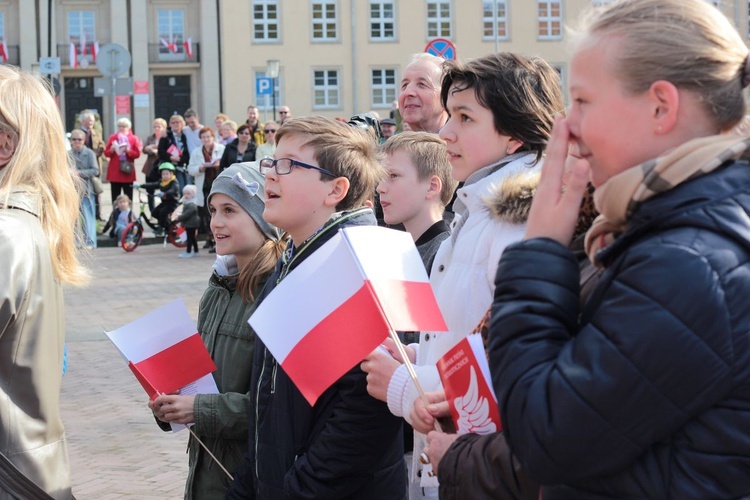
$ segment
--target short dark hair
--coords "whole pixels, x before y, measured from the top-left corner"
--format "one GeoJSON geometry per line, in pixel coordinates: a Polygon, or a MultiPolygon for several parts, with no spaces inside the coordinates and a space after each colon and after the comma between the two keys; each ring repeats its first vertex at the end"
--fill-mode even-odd
{"type": "Polygon", "coordinates": [[[555,115],[565,112],[559,74],[545,61],[537,57],[530,58],[510,52],[499,52],[463,63],[455,61],[446,61],[443,66],[444,72],[441,91],[442,106],[447,109],[447,100],[451,93],[473,88],[478,102],[493,113],[495,130],[500,134],[509,136],[523,143],[518,151],[536,152],[537,159],[541,159],[552,130],[555,115]]]}
{"type": "Polygon", "coordinates": [[[188,108],[184,113],[184,117],[185,119],[193,117],[198,117],[198,115],[196,111],[192,108],[188,108]]]}
{"type": "MultiPolygon", "coordinates": [[[[250,130],[250,128],[247,124],[243,124],[239,126],[236,131],[237,135],[238,135],[244,131],[246,130],[250,130]]],[[[252,132],[251,130],[251,134],[252,136],[252,132]]]]}

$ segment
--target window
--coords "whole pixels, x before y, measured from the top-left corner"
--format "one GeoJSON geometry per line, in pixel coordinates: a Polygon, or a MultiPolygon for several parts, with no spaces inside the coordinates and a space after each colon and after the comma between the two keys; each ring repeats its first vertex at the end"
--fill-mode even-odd
{"type": "Polygon", "coordinates": [[[537,2],[538,8],[538,21],[539,31],[538,33],[539,39],[562,39],[562,9],[560,0],[548,0],[546,1],[540,0],[537,2]]]}
{"type": "Polygon", "coordinates": [[[185,50],[183,43],[185,33],[184,10],[158,10],[157,16],[159,43],[159,54],[161,60],[172,58],[174,55],[178,59],[183,59],[185,50]]]}
{"type": "Polygon", "coordinates": [[[396,69],[373,69],[371,73],[371,107],[390,107],[392,103],[397,97],[396,69]]]}
{"type": "Polygon", "coordinates": [[[279,41],[278,0],[253,0],[252,6],[253,10],[253,40],[257,42],[272,41],[279,41]]]}
{"type": "Polygon", "coordinates": [[[395,12],[393,0],[370,0],[370,38],[373,40],[387,40],[385,41],[395,40],[395,12]]]}
{"type": "MultiPolygon", "coordinates": [[[[255,105],[262,111],[270,111],[273,109],[274,95],[277,109],[283,102],[282,97],[280,92],[282,75],[281,69],[278,76],[275,81],[274,88],[274,94],[272,95],[255,96],[255,105]]],[[[262,78],[266,77],[265,69],[254,70],[256,78],[262,78]]]]}
{"type": "Polygon", "coordinates": [[[314,100],[313,105],[315,109],[330,108],[337,108],[340,104],[340,82],[338,70],[314,70],[314,77],[313,88],[314,100]]]}
{"type": "Polygon", "coordinates": [[[336,41],[338,37],[337,30],[337,0],[312,0],[311,4],[312,10],[312,37],[313,41],[336,41]]]}
{"type": "Polygon", "coordinates": [[[451,0],[440,0],[436,1],[427,1],[427,30],[428,38],[436,38],[441,37],[448,38],[452,38],[451,4],[451,0]]]}
{"type": "Polygon", "coordinates": [[[81,46],[82,42],[88,45],[93,44],[95,37],[95,16],[94,11],[68,11],[68,32],[69,42],[81,46]]]}
{"type": "Polygon", "coordinates": [[[483,2],[483,37],[485,40],[504,39],[508,39],[508,28],[507,5],[507,0],[492,0],[483,2]]]}

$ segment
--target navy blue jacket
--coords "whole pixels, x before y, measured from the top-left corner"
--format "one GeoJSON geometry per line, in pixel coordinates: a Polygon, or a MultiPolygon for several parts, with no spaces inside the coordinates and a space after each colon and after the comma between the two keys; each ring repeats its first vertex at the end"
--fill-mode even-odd
{"type": "MultiPolygon", "coordinates": [[[[312,408],[257,336],[252,380],[253,404],[250,409],[249,446],[245,467],[234,474],[235,480],[227,498],[284,499],[288,498],[355,499],[406,499],[406,466],[403,461],[402,420],[390,413],[386,404],[371,397],[367,392],[366,374],[357,365],[324,392],[312,408]]],[[[372,210],[365,208],[346,213],[323,229],[310,244],[301,248],[292,261],[281,258],[256,304],[268,295],[278,282],[344,226],[377,225],[372,210]]],[[[294,305],[290,304],[290,314],[294,314],[294,305]]]]}
{"type": "Polygon", "coordinates": [[[498,268],[491,326],[490,361],[506,437],[527,473],[544,487],[543,498],[734,498],[750,494],[750,168],[747,162],[737,162],[681,185],[642,204],[629,221],[628,229],[598,256],[607,267],[579,317],[578,265],[571,251],[548,239],[529,239],[506,249],[498,268]]]}

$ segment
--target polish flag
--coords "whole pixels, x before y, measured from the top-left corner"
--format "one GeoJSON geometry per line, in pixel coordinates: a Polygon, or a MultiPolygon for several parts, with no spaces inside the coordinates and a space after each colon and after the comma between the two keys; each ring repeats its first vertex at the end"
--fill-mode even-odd
{"type": "Polygon", "coordinates": [[[78,63],[78,53],[76,45],[72,42],[71,41],[69,51],[70,65],[72,68],[76,68],[79,66],[78,63]]]}
{"type": "Polygon", "coordinates": [[[81,31],[80,43],[80,47],[81,47],[80,51],[81,55],[85,57],[87,54],[86,42],[86,38],[85,31],[81,31]]]}
{"type": "Polygon", "coordinates": [[[2,59],[3,64],[8,62],[8,50],[7,45],[4,38],[0,44],[0,56],[2,59]]]}
{"type": "Polygon", "coordinates": [[[188,56],[188,57],[192,58],[193,56],[192,41],[191,37],[188,37],[183,43],[183,45],[188,56]]]}
{"type": "Polygon", "coordinates": [[[170,52],[175,53],[177,52],[177,48],[175,43],[171,42],[172,41],[168,42],[165,38],[161,37],[160,40],[161,42],[170,52]]]}
{"type": "Polygon", "coordinates": [[[344,228],[312,254],[286,277],[259,306],[248,321],[258,335],[309,403],[313,405],[324,391],[383,342],[391,330],[414,331],[448,331],[433,293],[423,264],[410,235],[405,232],[370,226],[344,228]]]}
{"type": "Polygon", "coordinates": [[[95,64],[98,56],[99,49],[99,45],[98,41],[94,41],[93,46],[92,53],[93,59],[93,61],[95,64]]]}
{"type": "Polygon", "coordinates": [[[182,300],[178,299],[116,330],[106,333],[127,361],[129,367],[150,398],[154,399],[159,393],[167,394],[195,383],[200,385],[216,368],[182,300]]]}

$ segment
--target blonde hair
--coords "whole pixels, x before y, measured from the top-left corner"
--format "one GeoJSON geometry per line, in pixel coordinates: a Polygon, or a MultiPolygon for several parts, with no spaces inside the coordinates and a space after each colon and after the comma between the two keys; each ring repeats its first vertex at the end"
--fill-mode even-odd
{"type": "Polygon", "coordinates": [[[79,191],[71,160],[66,151],[64,129],[60,114],[48,84],[39,78],[11,66],[1,65],[0,70],[0,129],[15,137],[15,151],[10,161],[0,172],[0,203],[6,206],[11,192],[22,190],[32,192],[40,197],[39,219],[50,248],[50,256],[56,278],[63,284],[84,284],[90,275],[78,260],[75,235],[71,228],[75,227],[79,217],[79,191]]]}
{"type": "Polygon", "coordinates": [[[255,294],[263,280],[265,280],[274,268],[277,262],[281,256],[288,241],[283,237],[277,241],[267,238],[264,243],[244,268],[240,270],[237,287],[244,301],[249,303],[255,300],[255,294]]]}
{"type": "Polygon", "coordinates": [[[116,124],[119,128],[119,126],[124,126],[128,128],[128,129],[132,129],[132,123],[129,119],[125,117],[121,117],[121,118],[117,120],[116,124]]]}
{"type": "Polygon", "coordinates": [[[225,126],[231,129],[233,133],[237,133],[237,123],[231,120],[228,120],[223,123],[222,123],[221,127],[225,127],[225,126]]]}
{"type": "Polygon", "coordinates": [[[441,181],[442,187],[440,198],[443,208],[449,203],[458,184],[452,175],[452,168],[448,159],[446,148],[446,143],[435,134],[420,132],[408,131],[390,137],[382,146],[383,154],[391,155],[398,151],[405,151],[409,156],[417,172],[418,179],[424,181],[436,175],[441,181]]]}
{"type": "Polygon", "coordinates": [[[167,121],[162,118],[157,118],[153,120],[152,125],[160,124],[165,130],[167,127],[167,121]]]}
{"type": "Polygon", "coordinates": [[[742,93],[745,62],[748,55],[748,49],[731,23],[720,11],[703,0],[621,0],[601,10],[592,10],[583,22],[578,42],[597,43],[604,37],[611,36],[617,37],[621,43],[619,50],[612,53],[614,70],[626,89],[635,94],[645,92],[654,81],[665,80],[679,88],[691,91],[699,96],[708,113],[722,130],[729,130],[744,117],[745,105],[742,93]]]}
{"type": "Polygon", "coordinates": [[[114,203],[116,204],[120,202],[121,201],[126,200],[129,205],[133,203],[132,202],[130,198],[127,195],[123,194],[119,194],[121,195],[117,196],[114,203]]]}
{"type": "MultiPolygon", "coordinates": [[[[300,118],[289,118],[278,130],[276,134],[277,146],[285,136],[296,137],[303,136],[303,146],[310,147],[319,166],[328,170],[340,177],[346,177],[350,184],[348,192],[336,208],[337,212],[364,206],[365,201],[372,200],[376,185],[382,172],[380,165],[381,154],[376,143],[368,132],[356,126],[351,126],[336,120],[319,116],[309,116],[300,118]]],[[[321,172],[321,180],[327,181],[331,179],[321,172]]]]}

